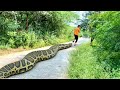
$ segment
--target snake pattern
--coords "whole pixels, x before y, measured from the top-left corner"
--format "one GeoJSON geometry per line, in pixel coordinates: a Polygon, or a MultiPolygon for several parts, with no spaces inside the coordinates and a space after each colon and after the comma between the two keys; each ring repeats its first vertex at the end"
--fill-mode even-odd
{"type": "Polygon", "coordinates": [[[34,51],[27,54],[22,60],[11,63],[6,65],[1,68],[0,69],[0,79],[8,78],[8,77],[19,74],[26,72],[32,69],[36,64],[37,63],[41,61],[47,60],[55,56],[59,50],[62,50],[68,48],[72,46],[72,43],[68,43],[70,44],[58,44],[50,47],[49,49],[43,50],[34,51]]]}

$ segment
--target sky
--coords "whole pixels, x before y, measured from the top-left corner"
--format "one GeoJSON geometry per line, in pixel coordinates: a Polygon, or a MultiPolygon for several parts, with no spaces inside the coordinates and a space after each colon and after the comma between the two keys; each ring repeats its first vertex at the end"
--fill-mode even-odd
{"type": "MultiPolygon", "coordinates": [[[[83,15],[87,12],[85,11],[72,11],[75,13],[79,15],[81,20],[82,19],[85,18],[81,15],[83,15]]],[[[75,21],[72,23],[70,23],[70,26],[75,26],[75,27],[77,26],[73,23],[75,23],[78,21],[75,21]]],[[[80,24],[80,23],[79,22],[79,24],[80,24]]]]}
{"type": "Polygon", "coordinates": [[[81,17],[79,18],[83,18],[83,16],[81,15],[85,14],[86,11],[72,11],[76,13],[81,17]]]}

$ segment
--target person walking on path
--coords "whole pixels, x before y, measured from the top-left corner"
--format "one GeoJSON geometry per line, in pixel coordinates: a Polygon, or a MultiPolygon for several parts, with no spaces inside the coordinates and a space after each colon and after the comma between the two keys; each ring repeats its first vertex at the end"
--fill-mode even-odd
{"type": "Polygon", "coordinates": [[[75,40],[73,40],[74,44],[74,46],[75,46],[78,40],[78,36],[80,32],[80,25],[78,25],[77,28],[74,29],[74,36],[75,40]]]}

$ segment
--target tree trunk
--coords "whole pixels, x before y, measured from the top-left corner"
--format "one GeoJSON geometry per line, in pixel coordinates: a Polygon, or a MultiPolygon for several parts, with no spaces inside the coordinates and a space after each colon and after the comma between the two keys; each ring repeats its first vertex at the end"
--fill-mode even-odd
{"type": "Polygon", "coordinates": [[[26,32],[28,29],[28,14],[26,14],[27,18],[26,16],[26,32]]]}

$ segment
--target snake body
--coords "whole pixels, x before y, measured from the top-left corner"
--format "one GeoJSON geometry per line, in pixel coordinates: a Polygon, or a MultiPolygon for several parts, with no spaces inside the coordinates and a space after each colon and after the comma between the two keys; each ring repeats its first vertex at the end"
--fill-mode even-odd
{"type": "Polygon", "coordinates": [[[23,73],[28,71],[32,69],[38,62],[46,60],[51,58],[55,56],[59,50],[62,50],[68,48],[72,46],[72,43],[68,43],[70,44],[60,44],[52,46],[48,49],[46,50],[40,50],[31,52],[26,55],[22,60],[11,63],[6,65],[1,68],[0,69],[0,79],[8,78],[9,77],[14,75],[23,73]]]}

